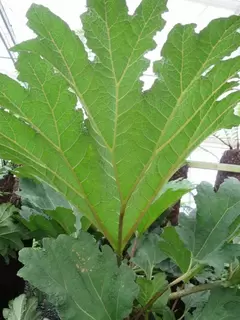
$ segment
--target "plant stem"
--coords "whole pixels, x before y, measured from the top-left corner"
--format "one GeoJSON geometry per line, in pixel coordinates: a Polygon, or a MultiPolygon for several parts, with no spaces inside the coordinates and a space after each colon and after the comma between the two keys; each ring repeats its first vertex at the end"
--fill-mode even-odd
{"type": "Polygon", "coordinates": [[[137,320],[139,320],[142,315],[149,309],[156,300],[160,297],[168,290],[169,286],[166,286],[163,291],[156,293],[149,301],[137,314],[134,319],[137,320]]]}
{"type": "Polygon", "coordinates": [[[121,255],[117,255],[117,261],[118,267],[120,267],[122,262],[122,256],[121,255]]]}
{"type": "MultiPolygon", "coordinates": [[[[122,248],[123,232],[123,222],[125,211],[125,206],[124,204],[121,208],[119,218],[118,235],[118,244],[117,251],[118,257],[121,257],[122,259],[122,248]]],[[[119,259],[118,262],[119,266],[120,265],[119,263],[119,259]]]]}
{"type": "Polygon", "coordinates": [[[178,284],[179,283],[183,281],[184,283],[184,280],[188,277],[190,277],[186,275],[189,273],[186,273],[184,274],[173,281],[169,284],[169,287],[171,287],[178,284]]]}
{"type": "Polygon", "coordinates": [[[195,293],[205,291],[210,290],[223,285],[226,284],[226,281],[217,281],[213,283],[209,283],[196,286],[182,290],[175,292],[174,292],[169,295],[169,299],[172,300],[178,299],[185,296],[195,293]]]}
{"type": "Polygon", "coordinates": [[[131,260],[135,255],[135,254],[137,247],[138,238],[136,237],[134,240],[134,241],[131,252],[130,257],[131,260]]]}
{"type": "Polygon", "coordinates": [[[156,293],[148,302],[138,313],[135,318],[135,320],[139,320],[142,315],[156,302],[158,298],[162,296],[168,289],[177,284],[183,281],[187,281],[193,277],[198,271],[202,269],[203,266],[201,265],[196,265],[196,266],[189,270],[184,274],[169,284],[161,291],[156,293]]]}
{"type": "Polygon", "coordinates": [[[175,299],[175,300],[172,306],[171,310],[174,312],[175,309],[179,300],[180,299],[175,299]]]}
{"type": "Polygon", "coordinates": [[[197,265],[193,267],[193,268],[189,270],[184,274],[173,281],[169,284],[169,287],[171,287],[181,282],[185,282],[192,278],[195,275],[204,267],[202,265],[198,265],[197,263],[197,265]]]}

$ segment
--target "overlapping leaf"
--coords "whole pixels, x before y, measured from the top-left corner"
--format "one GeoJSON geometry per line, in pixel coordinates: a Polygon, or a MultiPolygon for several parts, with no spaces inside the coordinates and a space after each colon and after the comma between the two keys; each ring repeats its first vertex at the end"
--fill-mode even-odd
{"type": "Polygon", "coordinates": [[[56,240],[48,239],[43,239],[43,249],[32,249],[26,248],[20,251],[20,260],[25,264],[24,268],[20,270],[20,276],[27,280],[41,291],[47,294],[50,302],[56,305],[61,318],[68,320],[90,319],[103,320],[109,319],[120,320],[126,318],[131,311],[133,300],[138,296],[138,287],[134,281],[135,276],[133,271],[126,265],[117,266],[116,256],[112,251],[109,246],[104,246],[101,253],[98,247],[91,235],[81,232],[78,240],[64,235],[59,236],[56,240]]]}
{"type": "Polygon", "coordinates": [[[26,204],[38,210],[54,210],[58,207],[62,207],[67,209],[71,209],[70,203],[64,199],[62,195],[57,192],[48,185],[44,183],[38,183],[33,180],[25,178],[21,178],[19,181],[19,190],[18,194],[21,198],[21,203],[23,207],[26,204]]]}
{"type": "Polygon", "coordinates": [[[39,311],[37,311],[38,302],[36,298],[35,297],[27,298],[26,295],[22,294],[13,300],[9,303],[9,308],[7,308],[3,309],[3,316],[5,320],[38,320],[42,319],[42,317],[39,311]]]}
{"type": "MultiPolygon", "coordinates": [[[[33,212],[31,208],[26,207],[21,210],[20,214],[17,218],[31,233],[33,237],[37,239],[41,239],[45,237],[51,237],[56,238],[60,234],[69,234],[69,235],[80,232],[76,227],[76,218],[71,210],[64,208],[58,208],[52,211],[47,211],[43,214],[33,212]]],[[[80,226],[81,228],[81,221],[80,226]]]]}
{"type": "Polygon", "coordinates": [[[192,315],[188,314],[185,316],[186,320],[206,320],[204,319],[211,320],[222,319],[237,320],[239,319],[240,305],[240,298],[239,294],[236,290],[230,289],[220,288],[212,291],[208,301],[204,308],[198,309],[192,315]]]}
{"type": "MultiPolygon", "coordinates": [[[[240,200],[239,196],[240,192],[240,182],[235,179],[227,179],[221,186],[218,192],[215,193],[212,186],[207,183],[201,183],[197,189],[198,193],[195,199],[196,200],[197,208],[196,218],[185,216],[182,217],[178,229],[178,233],[195,260],[201,263],[205,263],[221,269],[224,265],[224,263],[231,262],[233,258],[239,256],[240,245],[228,243],[228,240],[231,239],[230,228],[232,224],[239,215],[240,209],[240,200]]],[[[231,232],[235,232],[233,228],[231,232]]]]}
{"type": "Polygon", "coordinates": [[[167,209],[173,204],[179,200],[182,196],[192,190],[195,187],[187,180],[177,180],[173,181],[170,181],[163,186],[163,187],[157,196],[152,203],[150,208],[141,221],[140,226],[139,224],[138,230],[140,233],[145,231],[155,219],[159,217],[160,213],[164,212],[167,209]]]}
{"type": "Polygon", "coordinates": [[[240,259],[236,260],[235,264],[233,264],[232,269],[230,273],[228,278],[228,282],[232,285],[239,285],[240,283],[240,267],[239,260],[240,259]]]}
{"type": "Polygon", "coordinates": [[[79,231],[79,229],[87,230],[89,226],[89,222],[73,207],[70,204],[64,197],[45,183],[38,183],[32,179],[21,178],[19,185],[20,192],[17,192],[21,198],[21,210],[18,219],[33,233],[34,237],[39,238],[51,236],[52,237],[56,237],[60,234],[71,234],[79,231]]]}
{"type": "Polygon", "coordinates": [[[26,230],[20,225],[13,221],[12,217],[15,210],[17,209],[10,204],[1,204],[0,207],[0,255],[5,256],[13,250],[20,250],[23,246],[22,240],[26,235],[26,230]]]}
{"type": "Polygon", "coordinates": [[[159,245],[160,238],[157,234],[152,233],[143,236],[139,239],[134,240],[132,245],[129,249],[128,252],[132,262],[143,270],[148,280],[151,280],[153,272],[154,267],[159,263],[167,258],[167,257],[164,253],[160,248],[159,245]]]}
{"type": "Polygon", "coordinates": [[[163,308],[163,309],[161,313],[162,315],[160,318],[159,313],[155,315],[154,315],[156,320],[175,320],[175,316],[173,311],[167,307],[163,308]]]}
{"type": "Polygon", "coordinates": [[[139,303],[143,306],[144,306],[152,299],[155,294],[159,292],[163,292],[163,293],[156,301],[152,306],[151,309],[154,312],[162,313],[167,307],[169,296],[171,292],[170,288],[167,289],[168,282],[166,280],[166,275],[163,273],[159,273],[154,275],[153,279],[149,280],[145,278],[141,277],[137,277],[137,283],[139,286],[140,291],[137,299],[139,303]]]}
{"type": "MultiPolygon", "coordinates": [[[[163,291],[165,290],[167,285],[166,276],[164,273],[159,273],[155,275],[153,279],[149,280],[145,278],[141,277],[137,278],[137,283],[139,286],[140,290],[138,298],[139,303],[143,306],[145,306],[152,297],[158,292],[162,290],[163,291]]],[[[170,288],[159,300],[159,304],[162,304],[162,306],[167,304],[170,288]]]]}
{"type": "Polygon", "coordinates": [[[188,269],[191,264],[191,252],[186,248],[184,244],[179,237],[174,227],[166,227],[163,232],[161,236],[161,241],[159,241],[158,245],[162,251],[164,253],[174,261],[179,267],[183,273],[187,272],[188,269]]]}
{"type": "MultiPolygon", "coordinates": [[[[106,235],[114,247],[121,251],[145,215],[151,216],[151,206],[165,184],[191,151],[212,132],[220,128],[239,124],[239,118],[233,115],[233,110],[239,99],[240,95],[237,91],[219,101],[219,97],[233,87],[236,83],[227,81],[236,76],[239,69],[240,59],[221,60],[239,46],[240,35],[237,31],[240,26],[240,18],[236,16],[212,21],[208,27],[196,35],[193,25],[183,26],[177,25],[170,34],[162,52],[163,59],[154,66],[160,78],[148,92],[142,92],[139,77],[149,64],[143,57],[146,51],[154,48],[153,35],[164,26],[161,15],[166,9],[166,1],[152,0],[143,0],[134,16],[130,16],[123,0],[110,0],[106,1],[88,0],[88,10],[82,18],[87,44],[97,56],[94,62],[89,61],[83,45],[65,23],[42,6],[33,5],[27,14],[29,27],[37,34],[37,38],[18,45],[14,50],[21,52],[17,66],[20,80],[26,83],[25,89],[5,76],[0,76],[0,103],[11,112],[0,111],[0,156],[24,165],[29,174],[45,181],[61,192],[106,235]],[[88,117],[85,122],[81,111],[74,110],[77,95],[88,117]],[[76,95],[69,91],[69,86],[76,95]]],[[[154,221],[158,208],[154,208],[154,221]]]]}
{"type": "MultiPolygon", "coordinates": [[[[204,292],[199,292],[191,294],[181,298],[185,305],[185,313],[186,313],[191,310],[195,309],[202,310],[204,306],[205,306],[209,299],[210,292],[208,291],[202,291],[204,292]]],[[[186,285],[185,284],[185,288],[193,288],[194,286],[190,284],[186,285]]]]}

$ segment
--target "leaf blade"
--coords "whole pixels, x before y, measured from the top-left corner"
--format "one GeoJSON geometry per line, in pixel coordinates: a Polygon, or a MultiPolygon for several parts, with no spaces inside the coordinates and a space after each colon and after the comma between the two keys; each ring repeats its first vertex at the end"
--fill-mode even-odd
{"type": "Polygon", "coordinates": [[[224,263],[230,263],[233,259],[239,255],[239,245],[230,243],[227,242],[231,237],[230,230],[234,235],[235,229],[231,228],[232,224],[238,216],[240,205],[239,199],[240,185],[239,181],[231,178],[226,180],[221,186],[218,192],[215,193],[212,186],[207,183],[202,183],[197,187],[198,192],[195,198],[197,207],[196,217],[182,216],[180,220],[180,224],[177,230],[186,247],[191,251],[193,260],[198,263],[210,265],[220,269],[224,267],[224,263]]]}
{"type": "Polygon", "coordinates": [[[10,204],[1,204],[0,207],[0,253],[2,256],[6,256],[11,253],[12,249],[17,251],[23,248],[23,244],[22,240],[23,240],[26,233],[25,229],[20,224],[14,223],[13,216],[14,212],[18,211],[17,209],[10,204]]]}
{"type": "Polygon", "coordinates": [[[38,302],[36,298],[32,297],[28,299],[24,293],[13,300],[9,302],[9,308],[7,308],[3,309],[3,315],[4,319],[9,320],[40,320],[42,317],[39,311],[35,310],[37,309],[38,302]]]}
{"type": "Polygon", "coordinates": [[[62,235],[55,240],[51,239],[45,239],[43,244],[44,250],[40,249],[23,249],[20,253],[20,260],[25,264],[24,268],[20,270],[19,275],[30,281],[35,287],[49,295],[49,301],[58,306],[59,315],[65,319],[121,319],[127,316],[131,312],[132,302],[138,293],[138,288],[134,281],[134,273],[125,264],[118,268],[115,256],[109,247],[105,246],[102,254],[98,249],[97,245],[91,236],[87,233],[81,232],[78,239],[74,239],[68,236],[62,235]],[[93,302],[95,307],[92,308],[93,302]]]}
{"type": "Polygon", "coordinates": [[[186,273],[191,266],[192,261],[192,257],[191,253],[185,246],[178,235],[174,227],[165,227],[159,243],[159,246],[161,250],[177,264],[183,273],[186,273]]]}
{"type": "MultiPolygon", "coordinates": [[[[159,79],[149,91],[141,92],[140,74],[146,69],[146,62],[143,57],[147,49],[153,49],[153,36],[164,24],[161,14],[166,10],[166,1],[143,0],[133,17],[128,15],[125,3],[118,0],[102,1],[88,0],[88,12],[82,18],[89,47],[96,53],[95,61],[89,61],[83,45],[79,39],[62,20],[42,6],[33,5],[27,14],[30,28],[37,34],[37,38],[16,46],[14,50],[21,53],[18,68],[24,68],[20,73],[20,79],[29,81],[30,95],[17,85],[13,95],[13,84],[7,98],[2,93],[0,102],[14,113],[21,106],[17,114],[24,120],[28,111],[28,122],[34,132],[13,118],[13,114],[5,115],[2,109],[1,152],[2,156],[27,165],[33,176],[43,179],[61,192],[103,232],[115,249],[121,252],[128,241],[146,216],[151,217],[149,212],[154,211],[154,216],[148,219],[147,226],[156,218],[157,210],[154,206],[154,201],[163,187],[193,149],[211,133],[223,127],[228,127],[239,124],[239,118],[232,113],[239,99],[239,92],[234,92],[221,100],[217,99],[233,88],[236,83],[228,81],[238,74],[240,57],[227,60],[222,59],[238,48],[240,36],[237,31],[240,25],[239,16],[215,20],[197,35],[193,25],[183,26],[177,25],[171,32],[163,49],[161,62],[157,62],[155,69],[159,79]],[[65,130],[59,141],[59,136],[64,125],[61,119],[54,123],[57,118],[53,110],[54,91],[49,88],[57,83],[59,77],[64,89],[59,91],[61,97],[71,96],[72,103],[68,102],[67,113],[74,126],[65,130]],[[32,111],[18,103],[14,103],[16,99],[28,99],[41,96],[41,103],[45,102],[44,110],[51,114],[51,119],[43,128],[38,117],[29,117],[32,111]],[[28,61],[23,58],[29,56],[32,63],[36,60],[44,70],[53,70],[48,85],[44,82],[38,65],[33,68],[39,75],[37,83],[40,95],[33,91],[37,78],[29,76],[24,66],[28,61]],[[87,120],[73,112],[76,95],[87,115],[87,120]],[[18,135],[24,133],[30,137],[26,140],[19,140],[18,135]],[[39,154],[44,146],[52,161],[44,154],[39,154]],[[42,136],[36,138],[35,131],[42,136]],[[76,94],[68,91],[69,86],[76,94]],[[57,170],[53,162],[58,163],[57,170]],[[79,134],[77,139],[73,132],[79,134]],[[37,155],[32,156],[33,150],[37,155]]],[[[3,76],[1,88],[6,91],[7,80],[3,76]]],[[[140,229],[147,228],[145,223],[140,229]]]]}

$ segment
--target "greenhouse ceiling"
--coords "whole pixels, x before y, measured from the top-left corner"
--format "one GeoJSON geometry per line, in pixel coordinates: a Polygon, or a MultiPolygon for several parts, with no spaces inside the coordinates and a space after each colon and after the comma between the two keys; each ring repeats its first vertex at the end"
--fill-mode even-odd
{"type": "Polygon", "coordinates": [[[240,11],[240,1],[238,0],[187,0],[189,1],[196,2],[208,5],[225,8],[231,10],[236,11],[234,12],[239,13],[240,11]]]}

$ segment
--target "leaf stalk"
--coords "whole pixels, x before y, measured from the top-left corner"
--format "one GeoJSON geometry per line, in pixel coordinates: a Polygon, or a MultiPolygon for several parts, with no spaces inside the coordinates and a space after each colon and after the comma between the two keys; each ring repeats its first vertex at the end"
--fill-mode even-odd
{"type": "Polygon", "coordinates": [[[228,283],[225,281],[215,281],[217,282],[203,284],[189,288],[175,292],[174,292],[169,295],[169,299],[172,300],[178,299],[188,295],[193,294],[199,292],[211,290],[217,287],[222,286],[228,286],[228,283]]]}
{"type": "Polygon", "coordinates": [[[162,291],[156,293],[148,302],[139,312],[136,316],[135,319],[135,320],[139,320],[142,315],[148,310],[151,308],[151,307],[168,289],[181,282],[186,282],[199,272],[203,267],[203,266],[198,264],[189,270],[184,274],[179,277],[166,286],[162,291]]]}

